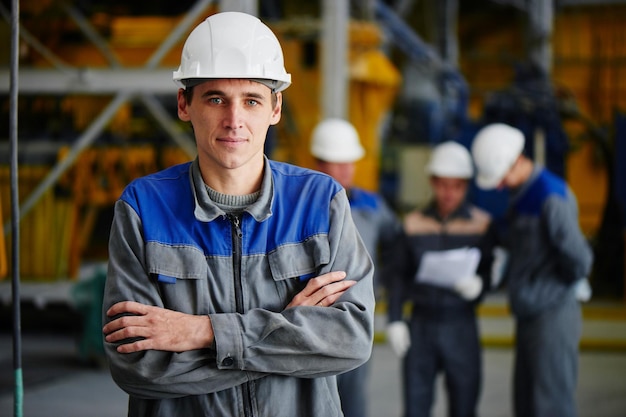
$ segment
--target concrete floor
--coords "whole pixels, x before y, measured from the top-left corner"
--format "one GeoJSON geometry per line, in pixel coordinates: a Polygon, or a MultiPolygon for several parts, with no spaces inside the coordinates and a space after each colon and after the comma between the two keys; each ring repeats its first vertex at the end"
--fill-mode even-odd
{"type": "MultiPolygon", "coordinates": [[[[24,285],[23,295],[28,307],[23,310],[23,343],[24,417],[119,417],[127,415],[127,396],[111,380],[108,370],[85,361],[79,348],[80,314],[70,304],[72,284],[24,285]]],[[[583,305],[584,317],[577,396],[580,417],[626,417],[626,306],[620,302],[605,303],[599,300],[583,305]]],[[[511,385],[513,322],[507,310],[505,297],[500,293],[488,296],[480,310],[480,326],[484,349],[484,384],[479,409],[481,417],[511,417],[511,385]]],[[[370,367],[369,392],[369,417],[402,417],[401,395],[400,362],[380,337],[385,326],[384,312],[376,314],[377,341],[374,346],[370,367]]],[[[9,303],[11,290],[7,282],[2,282],[0,289],[0,417],[13,417],[13,395],[14,381],[9,303]]],[[[440,379],[432,417],[446,417],[445,393],[440,379]]]]}
{"type": "MultiPolygon", "coordinates": [[[[75,337],[65,334],[56,335],[39,332],[24,335],[23,343],[24,403],[24,417],[117,417],[126,415],[126,395],[113,383],[107,370],[83,363],[78,358],[75,337]]],[[[624,417],[626,413],[626,351],[585,351],[580,353],[580,374],[578,391],[579,417],[624,417]]],[[[401,401],[399,361],[385,343],[376,343],[371,361],[370,396],[370,417],[401,417],[401,401]]],[[[510,348],[485,348],[484,353],[484,385],[479,414],[483,417],[510,417],[510,390],[512,355],[510,348]]],[[[11,363],[11,334],[0,334],[0,416],[13,417],[13,373],[11,363]]],[[[446,415],[445,394],[440,388],[432,417],[442,417],[446,415]]]]}
{"type": "MultiPolygon", "coordinates": [[[[626,352],[583,351],[580,355],[580,370],[577,394],[579,417],[626,417],[626,352]]],[[[511,417],[511,374],[513,355],[510,348],[486,348],[483,353],[484,365],[484,380],[483,391],[479,407],[479,417],[511,417]]],[[[400,403],[401,397],[399,375],[399,362],[393,355],[387,345],[376,345],[372,362],[372,375],[377,376],[370,379],[370,417],[400,417],[402,412],[400,403]]],[[[441,377],[438,383],[437,399],[433,412],[432,417],[445,417],[447,408],[441,377]]]]}

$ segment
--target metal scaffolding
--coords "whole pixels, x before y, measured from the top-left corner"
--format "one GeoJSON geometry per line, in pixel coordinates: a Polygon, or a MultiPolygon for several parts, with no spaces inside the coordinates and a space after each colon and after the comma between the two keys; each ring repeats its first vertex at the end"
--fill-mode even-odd
{"type": "MultiPolygon", "coordinates": [[[[84,149],[91,145],[98,137],[123,104],[138,98],[166,133],[177,144],[191,157],[195,156],[195,145],[193,139],[179,129],[174,121],[156,98],[156,94],[176,94],[176,87],[171,78],[172,71],[158,68],[159,64],[163,58],[191,28],[192,24],[213,4],[214,0],[198,0],[150,57],[143,68],[123,68],[113,53],[106,40],[102,38],[87,19],[75,8],[67,4],[64,8],[83,33],[107,59],[110,69],[93,69],[75,68],[65,63],[38,41],[24,28],[20,26],[21,39],[40,52],[55,68],[50,70],[29,68],[20,70],[20,94],[114,94],[113,98],[108,105],[73,144],[68,156],[57,163],[21,205],[20,220],[35,206],[40,199],[74,163],[84,149]]],[[[9,85],[10,70],[2,69],[0,73],[0,91],[5,94],[9,85]]],[[[10,18],[10,13],[0,5],[0,10],[6,19],[10,18]]],[[[5,234],[9,226],[5,225],[5,234]]]]}

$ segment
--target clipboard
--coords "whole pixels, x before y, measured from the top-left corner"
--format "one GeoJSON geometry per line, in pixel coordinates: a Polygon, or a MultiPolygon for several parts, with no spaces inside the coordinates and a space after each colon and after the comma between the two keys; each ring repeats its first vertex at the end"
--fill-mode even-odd
{"type": "Polygon", "coordinates": [[[465,247],[463,248],[440,251],[426,251],[422,256],[421,262],[414,279],[418,283],[430,284],[447,288],[453,288],[458,281],[467,277],[475,275],[481,256],[480,250],[475,247],[465,247]]]}

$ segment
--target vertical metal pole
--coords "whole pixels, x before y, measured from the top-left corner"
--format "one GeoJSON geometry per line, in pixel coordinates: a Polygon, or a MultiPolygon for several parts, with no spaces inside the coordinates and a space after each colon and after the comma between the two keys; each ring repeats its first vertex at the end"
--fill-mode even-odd
{"type": "MultiPolygon", "coordinates": [[[[529,61],[544,72],[548,78],[552,70],[552,48],[551,39],[553,28],[554,0],[528,0],[528,26],[527,30],[528,48],[528,57],[529,61]]],[[[543,165],[546,163],[546,139],[544,129],[538,128],[534,133],[534,159],[536,163],[543,165]]]]}
{"type": "Polygon", "coordinates": [[[247,13],[254,16],[258,16],[258,0],[221,0],[219,7],[220,12],[234,11],[247,13]]]}
{"type": "Polygon", "coordinates": [[[528,0],[528,27],[527,31],[528,47],[528,57],[530,61],[549,75],[552,69],[552,51],[551,38],[553,30],[554,0],[528,0]]]}
{"type": "Polygon", "coordinates": [[[19,49],[19,0],[12,0],[11,27],[11,57],[10,94],[10,119],[9,123],[10,135],[10,151],[11,165],[10,169],[11,191],[11,207],[12,253],[11,257],[12,275],[12,301],[13,323],[13,359],[15,388],[14,389],[14,417],[23,417],[23,389],[22,366],[21,325],[21,309],[19,257],[19,217],[18,166],[18,109],[17,103],[18,99],[19,49]]]}
{"type": "Polygon", "coordinates": [[[534,148],[534,152],[533,159],[535,163],[539,165],[546,166],[546,139],[544,130],[540,127],[537,127],[533,134],[534,148]]]}
{"type": "Polygon", "coordinates": [[[347,118],[348,72],[348,53],[349,0],[323,0],[322,22],[321,65],[322,94],[321,111],[322,118],[334,117],[347,118]]]}
{"type": "Polygon", "coordinates": [[[458,59],[459,53],[457,33],[458,0],[444,0],[442,1],[436,1],[435,7],[438,8],[437,12],[439,24],[435,30],[437,31],[436,37],[436,41],[439,46],[439,51],[443,61],[455,68],[458,68],[458,59]]]}

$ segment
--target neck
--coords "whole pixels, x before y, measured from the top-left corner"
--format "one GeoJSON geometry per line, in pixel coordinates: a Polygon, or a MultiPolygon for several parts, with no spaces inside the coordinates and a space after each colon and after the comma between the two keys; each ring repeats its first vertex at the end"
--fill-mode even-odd
{"type": "Polygon", "coordinates": [[[259,166],[259,167],[251,171],[249,167],[244,168],[224,169],[214,169],[210,166],[200,164],[200,169],[204,183],[211,188],[216,191],[223,194],[234,196],[248,195],[260,190],[263,176],[264,159],[259,166]]]}
{"type": "Polygon", "coordinates": [[[443,209],[439,207],[437,207],[437,213],[442,220],[446,220],[453,212],[453,210],[447,209],[443,209]]]}

